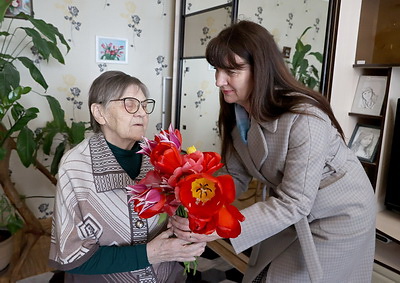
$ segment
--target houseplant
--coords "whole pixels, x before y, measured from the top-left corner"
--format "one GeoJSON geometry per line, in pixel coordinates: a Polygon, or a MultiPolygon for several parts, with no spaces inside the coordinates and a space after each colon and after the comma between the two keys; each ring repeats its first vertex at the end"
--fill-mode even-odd
{"type": "Polygon", "coordinates": [[[2,254],[2,257],[0,257],[0,271],[6,268],[10,262],[13,249],[12,235],[16,232],[23,227],[23,221],[19,215],[16,212],[14,208],[7,199],[5,195],[1,195],[0,198],[0,254],[2,254]]]}
{"type": "Polygon", "coordinates": [[[312,46],[310,44],[306,44],[301,40],[307,32],[312,27],[307,27],[296,41],[295,50],[291,61],[287,61],[290,70],[293,76],[300,82],[306,86],[312,89],[318,88],[320,84],[320,80],[318,68],[309,62],[308,57],[314,57],[318,62],[322,64],[323,57],[320,52],[315,52],[311,51],[312,46]]]}
{"type": "Polygon", "coordinates": [[[31,87],[22,85],[21,80],[24,76],[22,72],[26,72],[43,90],[48,90],[48,85],[42,73],[36,66],[33,60],[23,55],[25,51],[33,48],[46,61],[56,59],[60,64],[64,64],[64,57],[59,46],[63,47],[67,54],[70,48],[64,37],[55,26],[40,19],[36,19],[32,16],[21,13],[6,22],[4,16],[12,0],[1,0],[0,5],[0,183],[7,198],[25,222],[24,231],[35,237],[25,248],[16,267],[14,267],[13,273],[18,273],[26,256],[38,237],[46,233],[38,220],[21,199],[20,195],[11,179],[9,167],[11,153],[13,150],[17,151],[21,163],[26,167],[33,165],[41,172],[55,185],[56,181],[54,176],[57,171],[58,163],[67,146],[76,144],[83,139],[86,128],[83,122],[73,122],[69,127],[65,120],[64,113],[58,101],[50,95],[41,95],[31,87]],[[21,96],[28,95],[40,95],[46,99],[53,115],[53,120],[48,122],[39,132],[29,128],[29,122],[37,117],[39,109],[35,107],[25,108],[20,102],[21,96]],[[61,136],[61,142],[58,143],[50,170],[36,160],[37,150],[42,149],[45,154],[50,154],[55,135],[61,136]],[[17,27],[13,28],[15,20],[19,21],[17,27]]]}

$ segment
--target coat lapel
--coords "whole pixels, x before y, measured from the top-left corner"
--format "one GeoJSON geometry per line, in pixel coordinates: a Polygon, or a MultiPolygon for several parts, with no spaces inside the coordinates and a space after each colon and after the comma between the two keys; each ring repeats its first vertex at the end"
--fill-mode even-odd
{"type": "Polygon", "coordinates": [[[237,128],[234,129],[233,134],[234,145],[241,157],[245,164],[250,165],[254,167],[255,171],[259,171],[264,163],[268,155],[268,145],[266,141],[266,135],[265,131],[272,133],[276,132],[278,120],[270,122],[257,123],[253,118],[251,122],[250,128],[247,135],[247,145],[241,140],[239,132],[237,128]]]}

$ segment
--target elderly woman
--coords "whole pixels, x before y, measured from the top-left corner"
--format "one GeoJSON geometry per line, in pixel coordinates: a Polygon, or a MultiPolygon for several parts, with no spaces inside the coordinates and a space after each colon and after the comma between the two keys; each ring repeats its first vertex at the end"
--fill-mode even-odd
{"type": "Polygon", "coordinates": [[[138,79],[117,71],[111,71],[101,74],[93,83],[89,92],[89,104],[91,124],[95,134],[91,137],[86,139],[65,154],[60,164],[50,251],[50,265],[56,269],[65,271],[65,282],[182,282],[183,269],[176,261],[192,261],[204,251],[205,243],[193,244],[177,238],[172,238],[172,231],[166,228],[166,223],[160,221],[158,216],[148,219],[142,219],[135,213],[127,195],[125,187],[139,181],[152,168],[147,157],[136,152],[140,149],[139,142],[145,134],[149,117],[155,107],[155,100],[149,99],[146,86],[138,79]]]}

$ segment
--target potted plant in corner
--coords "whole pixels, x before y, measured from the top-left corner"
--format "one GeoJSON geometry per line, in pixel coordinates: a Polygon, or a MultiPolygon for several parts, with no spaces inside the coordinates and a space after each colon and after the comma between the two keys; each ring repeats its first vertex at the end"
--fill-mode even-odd
{"type": "Polygon", "coordinates": [[[17,213],[4,194],[0,196],[0,253],[3,257],[0,257],[0,272],[6,269],[10,262],[13,249],[13,241],[12,237],[16,232],[22,228],[24,224],[22,219],[17,213]]]}
{"type": "Polygon", "coordinates": [[[300,36],[297,40],[295,47],[295,51],[291,61],[287,61],[290,70],[293,76],[300,82],[304,85],[312,89],[318,88],[320,84],[320,80],[318,68],[317,68],[312,64],[310,64],[307,58],[310,56],[315,58],[318,62],[322,64],[323,56],[320,52],[311,52],[312,45],[303,43],[302,39],[307,32],[312,27],[307,27],[300,36]]]}
{"type": "Polygon", "coordinates": [[[36,238],[28,242],[13,270],[12,277],[17,275],[26,257],[36,240],[46,232],[38,220],[25,204],[11,179],[9,167],[11,152],[15,150],[18,154],[19,159],[25,167],[34,166],[54,184],[56,184],[55,176],[60,159],[67,147],[79,143],[83,138],[86,130],[84,122],[73,122],[69,127],[65,120],[64,113],[58,101],[50,95],[40,95],[29,86],[24,86],[21,81],[21,72],[25,72],[46,91],[48,89],[48,85],[43,75],[35,64],[33,60],[23,55],[25,50],[34,49],[46,61],[54,59],[64,65],[64,58],[59,46],[65,47],[67,54],[70,47],[62,35],[55,26],[40,19],[21,13],[6,22],[4,16],[13,0],[0,0],[0,7],[0,184],[9,203],[13,206],[24,221],[24,233],[36,238]],[[54,119],[48,122],[38,133],[30,129],[28,123],[37,117],[39,109],[35,107],[25,108],[20,102],[22,95],[38,95],[46,99],[50,107],[54,119]],[[46,154],[50,155],[50,151],[55,135],[61,136],[61,142],[58,143],[50,170],[37,161],[36,157],[39,147],[46,154]],[[17,25],[13,25],[13,21],[20,21],[17,25]]]}

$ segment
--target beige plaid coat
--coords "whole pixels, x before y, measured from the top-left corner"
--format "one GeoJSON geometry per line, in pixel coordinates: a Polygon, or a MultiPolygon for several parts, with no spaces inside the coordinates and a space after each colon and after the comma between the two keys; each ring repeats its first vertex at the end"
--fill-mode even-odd
{"type": "Polygon", "coordinates": [[[243,210],[246,219],[242,224],[242,232],[240,236],[230,241],[237,253],[253,246],[253,252],[243,282],[250,282],[270,262],[267,278],[267,282],[333,282],[371,282],[375,242],[375,201],[373,189],[359,161],[343,141],[325,113],[311,106],[306,110],[310,115],[289,113],[272,122],[257,123],[253,118],[248,134],[247,144],[241,140],[237,127],[232,132],[236,153],[227,160],[227,168],[235,179],[238,195],[247,189],[249,181],[254,177],[264,183],[270,192],[270,197],[243,210]]]}

